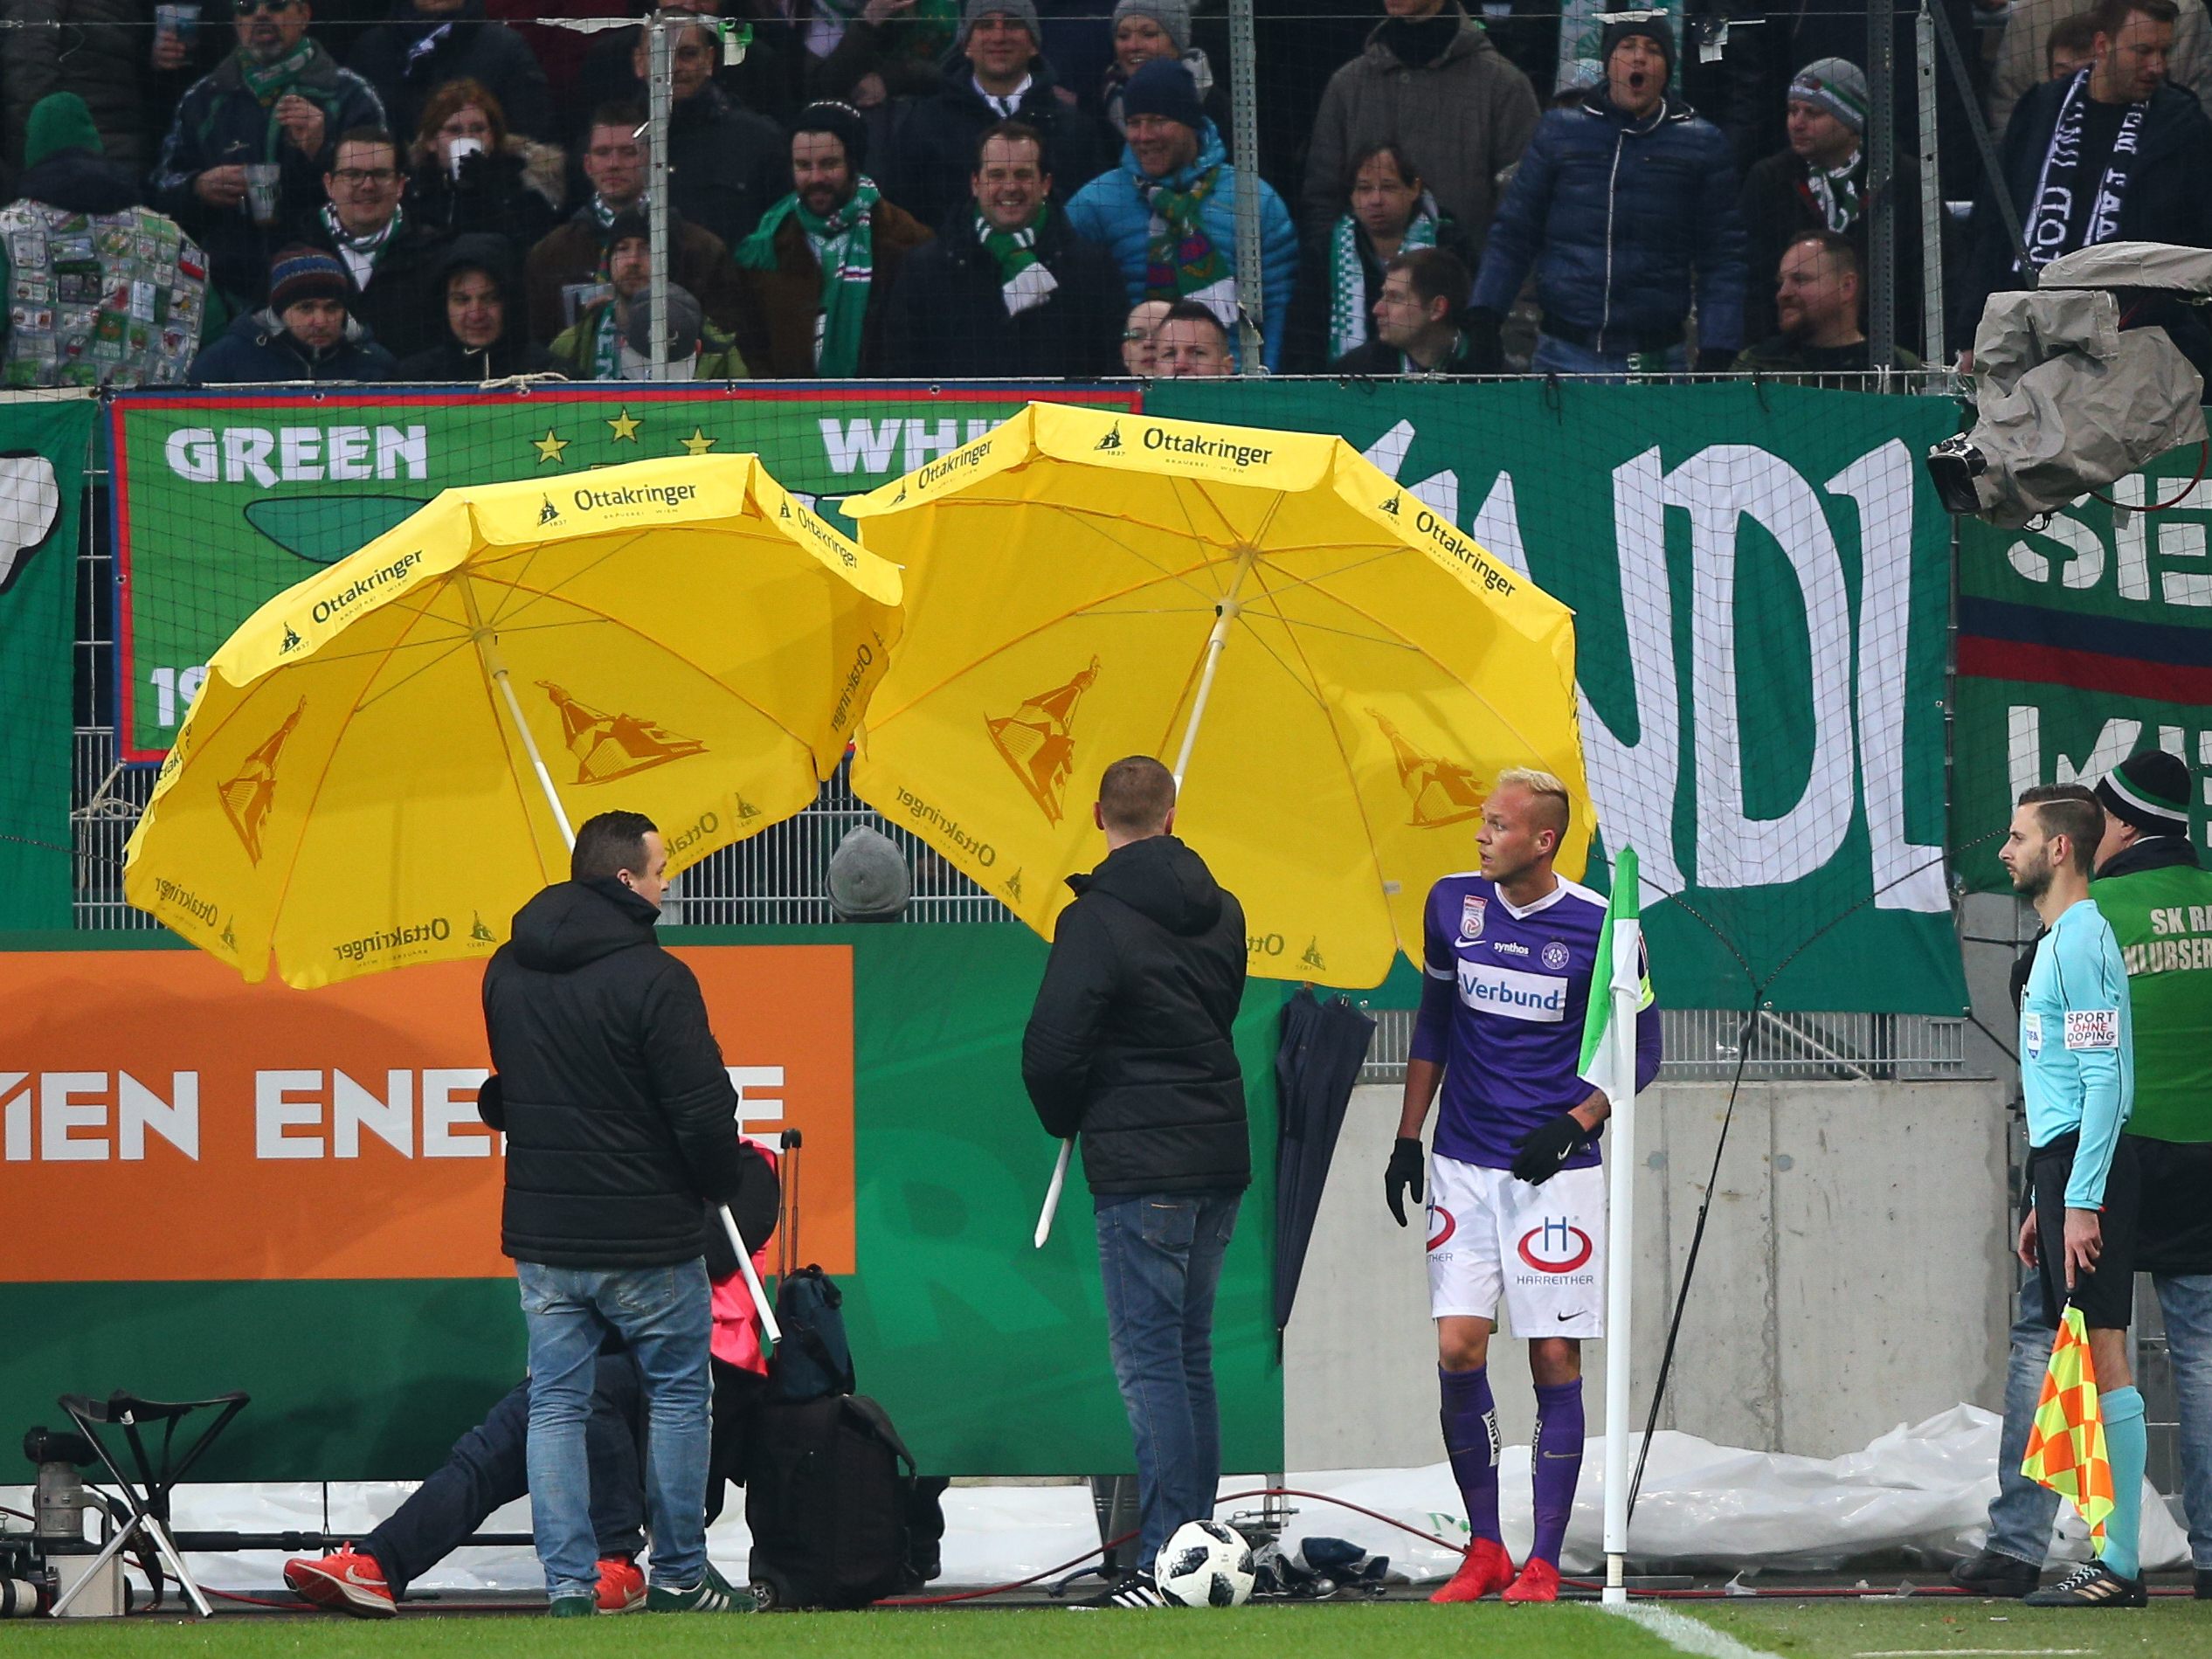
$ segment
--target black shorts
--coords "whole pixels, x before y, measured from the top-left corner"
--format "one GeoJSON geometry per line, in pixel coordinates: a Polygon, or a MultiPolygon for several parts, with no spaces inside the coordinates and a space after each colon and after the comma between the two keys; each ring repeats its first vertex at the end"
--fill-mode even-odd
{"type": "Polygon", "coordinates": [[[2064,1236],[2065,1196],[2079,1134],[2070,1131],[2029,1152],[2029,1180],[2036,1217],[2039,1269],[2048,1308],[2060,1310],[2069,1301],[2083,1311],[2085,1326],[2093,1329],[2126,1330],[2132,1318],[2139,1192],[2137,1146],[2133,1137],[2122,1134],[2118,1139],[2108,1174],[2100,1213],[2101,1250],[2095,1270],[2077,1282],[2070,1296],[2065,1288],[2064,1236]]]}

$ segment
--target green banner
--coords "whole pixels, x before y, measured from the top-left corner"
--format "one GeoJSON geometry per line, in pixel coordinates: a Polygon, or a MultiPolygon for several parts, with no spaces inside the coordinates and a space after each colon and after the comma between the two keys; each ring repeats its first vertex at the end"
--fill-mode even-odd
{"type": "MultiPolygon", "coordinates": [[[[1057,1144],[1040,1128],[1020,1080],[1020,1036],[1045,961],[1046,945],[1024,928],[948,924],[807,930],[667,929],[663,940],[676,945],[839,944],[854,951],[856,1274],[840,1276],[861,1391],[883,1402],[925,1471],[966,1475],[1068,1475],[1132,1470],[1130,1434],[1110,1365],[1092,1207],[1077,1166],[1047,1247],[1033,1249],[1031,1237],[1057,1144]]],[[[244,1388],[253,1402],[195,1478],[219,1480],[422,1478],[524,1372],[525,1337],[513,1279],[8,1283],[0,1262],[0,1425],[55,1424],[57,1395],[128,1389],[154,1399],[194,1399],[244,1388]]],[[[1282,1386],[1271,1292],[1275,1105],[1273,1068],[1282,987],[1254,981],[1234,1033],[1248,1089],[1255,1172],[1220,1283],[1213,1340],[1226,1468],[1262,1471],[1282,1467],[1282,1386]]],[[[52,950],[85,945],[83,934],[0,939],[0,948],[52,950]]],[[[167,935],[139,935],[134,946],[174,948],[167,935]]],[[[44,1225],[106,1225],[96,1216],[44,1225]]],[[[802,1260],[806,1182],[801,1167],[802,1260]]]]}
{"type": "Polygon", "coordinates": [[[1147,413],[1341,433],[1438,512],[1576,610],[1584,755],[1604,841],[1639,851],[1657,990],[1672,1006],[1958,1014],[1967,1000],[1944,876],[1944,675],[1950,529],[1918,458],[1957,424],[1948,401],[1774,386],[1258,383],[1176,380],[1154,384],[1147,413]]]}
{"type": "MultiPolygon", "coordinates": [[[[1953,824],[1955,868],[1970,888],[2001,892],[2010,886],[1995,856],[2018,793],[2036,785],[2095,781],[2135,750],[2155,744],[2181,757],[2199,779],[2212,778],[2212,486],[2199,480],[2202,458],[2192,446],[2113,485],[2104,501],[2085,497],[2037,531],[2001,531],[1973,520],[1961,521],[1958,612],[1958,674],[1953,824]]],[[[2192,791],[2193,838],[2203,847],[2212,837],[2205,784],[2192,791]]]]}
{"type": "Polygon", "coordinates": [[[7,713],[0,727],[0,928],[68,927],[72,918],[71,791],[73,651],[84,472],[97,404],[83,395],[19,393],[0,397],[0,705],[7,713]]]}
{"type": "Polygon", "coordinates": [[[953,389],[779,385],[771,391],[722,384],[569,387],[515,391],[323,396],[251,390],[118,395],[112,413],[118,489],[116,554],[122,610],[118,639],[119,718],[127,760],[157,761],[166,750],[216,647],[266,599],[380,535],[447,487],[553,475],[628,461],[689,453],[757,453],[785,487],[830,508],[844,495],[862,492],[970,441],[1037,397],[1133,407],[1134,391],[1010,385],[953,389]]]}

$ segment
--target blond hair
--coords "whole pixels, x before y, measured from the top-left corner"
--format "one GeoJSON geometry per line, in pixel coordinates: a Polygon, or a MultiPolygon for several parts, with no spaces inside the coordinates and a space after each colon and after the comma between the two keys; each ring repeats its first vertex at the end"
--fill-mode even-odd
{"type": "Polygon", "coordinates": [[[1517,785],[1537,798],[1539,820],[1554,830],[1558,837],[1563,840],[1571,822],[1571,796],[1564,782],[1553,773],[1532,767],[1512,767],[1499,772],[1492,791],[1510,785],[1517,785]]]}

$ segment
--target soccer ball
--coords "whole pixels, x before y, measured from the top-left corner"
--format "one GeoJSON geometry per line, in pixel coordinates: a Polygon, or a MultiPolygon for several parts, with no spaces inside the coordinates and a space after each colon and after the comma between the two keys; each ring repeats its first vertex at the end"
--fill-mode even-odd
{"type": "Polygon", "coordinates": [[[1241,1536],[1220,1521],[1194,1520],[1181,1525],[1161,1549],[1155,1565],[1155,1583],[1164,1600],[1177,1606],[1229,1607],[1244,1604],[1253,1591],[1255,1574],[1252,1552],[1241,1536]]]}

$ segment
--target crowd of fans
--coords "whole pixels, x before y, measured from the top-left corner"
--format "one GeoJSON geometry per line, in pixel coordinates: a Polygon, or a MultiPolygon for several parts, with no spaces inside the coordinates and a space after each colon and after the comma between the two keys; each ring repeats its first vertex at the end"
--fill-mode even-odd
{"type": "MultiPolygon", "coordinates": [[[[1,0],[13,29],[0,86],[2,384],[646,377],[658,328],[676,377],[783,378],[1232,374],[1254,344],[1268,371],[1456,377],[1517,369],[1606,375],[1757,366],[1778,374],[1867,370],[1870,190],[1863,13],[1733,8],[1718,31],[1708,0],[1600,13],[1586,0],[1388,0],[1349,33],[1339,6],[1262,0],[1258,154],[1234,154],[1216,10],[1185,0],[687,0],[666,13],[673,114],[661,135],[647,121],[648,31],[615,0],[396,0],[380,18],[332,0],[211,0],[205,8],[122,0],[1,0]],[[654,142],[667,160],[667,299],[656,320],[646,183],[654,142]],[[1257,195],[1259,294],[1239,290],[1239,199],[1257,195]]],[[[1965,78],[1943,66],[1946,337],[1922,331],[1919,171],[1904,142],[1891,184],[1899,365],[1958,355],[1988,293],[2020,282],[2022,266],[1962,119],[1968,102],[1988,115],[2032,263],[2119,237],[2212,245],[2212,26],[2198,0],[1946,0],[1967,50],[1965,78]]],[[[1900,56],[1899,136],[1913,133],[1909,30],[1900,56]]]]}

